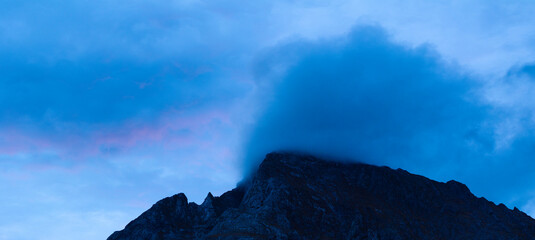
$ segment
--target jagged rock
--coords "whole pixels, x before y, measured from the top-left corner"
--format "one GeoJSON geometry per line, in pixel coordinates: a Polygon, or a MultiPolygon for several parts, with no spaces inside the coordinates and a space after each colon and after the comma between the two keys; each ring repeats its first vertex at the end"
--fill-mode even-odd
{"type": "Polygon", "coordinates": [[[497,205],[482,198],[475,197],[464,184],[454,181],[444,183],[433,181],[421,176],[411,174],[406,171],[355,163],[345,163],[325,161],[312,156],[284,153],[272,153],[267,155],[255,174],[236,188],[218,197],[209,193],[202,205],[188,202],[185,194],[178,194],[160,201],[126,226],[124,230],[113,233],[107,240],[223,239],[432,239],[508,239],[512,240],[535,239],[535,220],[517,209],[511,210],[501,204],[497,205]]]}

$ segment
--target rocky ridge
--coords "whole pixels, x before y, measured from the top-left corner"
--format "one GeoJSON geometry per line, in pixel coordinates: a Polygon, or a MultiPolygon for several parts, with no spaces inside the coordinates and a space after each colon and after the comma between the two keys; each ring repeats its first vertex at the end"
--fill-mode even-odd
{"type": "Polygon", "coordinates": [[[236,188],[218,197],[209,194],[201,205],[189,203],[185,195],[181,193],[161,200],[126,226],[124,230],[113,233],[107,240],[236,239],[444,239],[508,239],[512,240],[535,239],[535,220],[517,209],[511,210],[501,204],[497,205],[482,198],[475,197],[464,184],[454,181],[442,183],[401,170],[356,163],[345,163],[326,161],[312,156],[286,153],[272,153],[267,155],[255,174],[236,188]]]}

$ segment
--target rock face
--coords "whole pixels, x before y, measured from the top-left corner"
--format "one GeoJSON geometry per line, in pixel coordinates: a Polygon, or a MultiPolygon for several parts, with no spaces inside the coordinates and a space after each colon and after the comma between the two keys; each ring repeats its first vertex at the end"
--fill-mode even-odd
{"type": "Polygon", "coordinates": [[[251,179],[219,197],[209,194],[201,205],[189,202],[184,194],[178,194],[161,200],[126,226],[124,230],[113,233],[107,240],[233,239],[444,239],[501,239],[518,240],[535,239],[535,220],[517,209],[511,210],[502,204],[498,205],[473,195],[465,185],[454,181],[441,183],[401,170],[393,170],[387,167],[378,167],[364,164],[329,162],[311,156],[282,153],[272,153],[267,156],[251,179]]]}

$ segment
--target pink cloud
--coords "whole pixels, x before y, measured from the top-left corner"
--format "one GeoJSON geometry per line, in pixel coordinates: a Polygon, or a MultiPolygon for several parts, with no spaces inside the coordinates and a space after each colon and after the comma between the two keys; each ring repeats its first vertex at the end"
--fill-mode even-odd
{"type": "MultiPolygon", "coordinates": [[[[44,133],[26,131],[19,128],[0,128],[0,156],[14,156],[20,154],[36,155],[52,153],[62,161],[74,161],[76,164],[67,164],[71,171],[78,171],[79,164],[83,163],[89,159],[97,157],[106,157],[110,154],[115,154],[111,150],[116,149],[120,155],[141,149],[147,146],[157,146],[168,150],[192,148],[201,149],[209,149],[214,147],[214,142],[221,138],[219,127],[215,128],[212,124],[222,124],[228,127],[232,127],[232,122],[229,113],[221,110],[211,109],[205,111],[194,113],[175,111],[169,111],[162,114],[157,121],[149,123],[141,123],[134,121],[127,121],[119,127],[90,127],[91,131],[87,132],[87,129],[74,129],[71,134],[56,135],[44,133]],[[109,152],[102,149],[111,149],[109,152]]],[[[44,171],[57,168],[56,162],[33,163],[27,166],[36,171],[44,171]]],[[[229,151],[224,155],[232,155],[229,151]]]]}

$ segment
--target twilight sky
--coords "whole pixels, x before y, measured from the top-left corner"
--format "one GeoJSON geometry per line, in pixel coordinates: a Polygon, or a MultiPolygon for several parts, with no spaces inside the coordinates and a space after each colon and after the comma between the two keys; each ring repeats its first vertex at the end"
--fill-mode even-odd
{"type": "Polygon", "coordinates": [[[182,191],[190,200],[200,203],[209,191],[217,195],[229,190],[262,159],[263,155],[274,150],[296,150],[341,159],[349,159],[403,169],[441,181],[454,179],[465,183],[476,195],[520,209],[535,217],[535,16],[534,1],[394,1],[290,1],[104,0],[82,1],[34,0],[0,1],[0,193],[0,240],[81,239],[104,239],[114,231],[119,230],[158,200],[182,191]]]}

